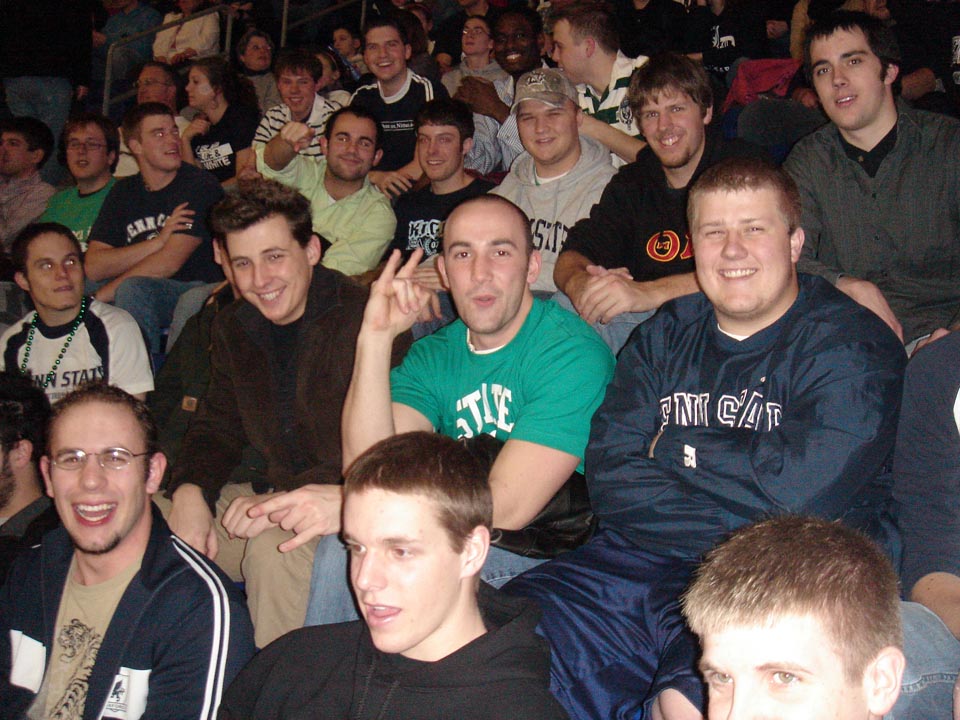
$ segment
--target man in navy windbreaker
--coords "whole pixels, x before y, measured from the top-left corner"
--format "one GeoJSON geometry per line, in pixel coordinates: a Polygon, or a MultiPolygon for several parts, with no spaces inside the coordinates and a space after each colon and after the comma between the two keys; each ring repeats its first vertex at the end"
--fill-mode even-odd
{"type": "Polygon", "coordinates": [[[697,280],[703,292],[673,300],[635,331],[621,353],[606,399],[594,417],[586,457],[586,475],[600,530],[585,546],[519,576],[507,589],[539,599],[544,611],[541,628],[553,646],[552,689],[574,718],[644,717],[697,718],[704,709],[703,688],[696,672],[697,643],[682,622],[677,602],[699,557],[739,526],[773,515],[803,513],[843,522],[866,532],[892,550],[898,540],[888,514],[890,491],[888,464],[895,436],[905,356],[901,343],[880,319],[819,278],[797,274],[795,267],[804,241],[798,189],[785,173],[757,159],[735,158],[716,164],[697,181],[688,200],[688,218],[693,238],[697,280]]]}

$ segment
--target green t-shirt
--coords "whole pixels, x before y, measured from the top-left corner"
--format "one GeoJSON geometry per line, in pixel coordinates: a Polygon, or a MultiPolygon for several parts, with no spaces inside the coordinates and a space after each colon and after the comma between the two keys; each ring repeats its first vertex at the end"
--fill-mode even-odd
{"type": "Polygon", "coordinates": [[[471,437],[485,432],[503,441],[513,438],[559,450],[582,459],[577,469],[583,472],[583,458],[589,436],[591,419],[602,400],[616,362],[600,336],[578,317],[555,304],[537,299],[518,334],[506,346],[492,353],[480,354],[472,352],[467,344],[466,327],[460,320],[414,343],[401,365],[391,373],[392,400],[421,412],[440,433],[456,438],[471,437]]]}
{"type": "Polygon", "coordinates": [[[57,222],[61,223],[73,231],[80,243],[82,250],[86,251],[90,232],[106,197],[117,180],[111,176],[106,185],[98,191],[84,196],[80,196],[76,187],[72,187],[59,192],[52,196],[48,202],[46,210],[40,218],[41,222],[57,222]]]}

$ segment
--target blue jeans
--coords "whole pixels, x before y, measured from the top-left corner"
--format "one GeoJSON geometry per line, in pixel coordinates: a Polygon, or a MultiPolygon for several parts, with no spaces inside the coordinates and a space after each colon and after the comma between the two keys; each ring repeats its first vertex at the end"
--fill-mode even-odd
{"type": "Polygon", "coordinates": [[[202,281],[180,281],[167,278],[139,277],[132,277],[123,281],[116,290],[114,304],[130,313],[136,320],[145,336],[149,352],[156,355],[163,352],[162,336],[165,329],[169,327],[179,297],[189,289],[204,284],[202,281]]]}
{"type": "MultiPolygon", "coordinates": [[[[359,618],[350,587],[347,553],[337,534],[322,537],[316,549],[305,622],[305,626],[329,624],[354,620],[359,618]]],[[[481,579],[495,587],[499,587],[526,570],[546,561],[527,557],[491,547],[487,559],[481,572],[481,579]]]]}
{"type": "MultiPolygon", "coordinates": [[[[12,116],[29,116],[40,120],[48,126],[57,143],[67,120],[71,106],[73,91],[70,81],[65,78],[48,76],[27,76],[23,77],[7,78],[3,81],[6,94],[6,101],[12,116]]],[[[65,175],[65,169],[56,161],[56,147],[41,169],[41,175],[44,181],[56,185],[65,175]]]]}
{"type": "MultiPolygon", "coordinates": [[[[625,344],[636,327],[654,314],[655,310],[623,313],[614,317],[605,323],[593,323],[593,327],[616,356],[625,344]]],[[[553,301],[565,309],[573,313],[578,314],[571,300],[562,291],[557,291],[552,297],[553,301]]]]}
{"type": "Polygon", "coordinates": [[[904,601],[901,606],[904,634],[904,650],[907,660],[900,696],[892,711],[885,716],[886,720],[952,720],[952,692],[960,667],[960,642],[952,634],[936,614],[919,604],[904,601]]]}

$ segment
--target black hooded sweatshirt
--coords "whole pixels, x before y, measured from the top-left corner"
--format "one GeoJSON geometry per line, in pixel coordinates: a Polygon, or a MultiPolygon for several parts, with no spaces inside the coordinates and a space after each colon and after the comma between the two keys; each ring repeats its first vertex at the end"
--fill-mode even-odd
{"type": "Polygon", "coordinates": [[[528,599],[510,597],[482,583],[478,601],[488,632],[437,662],[418,661],[377,650],[363,621],[298,629],[282,637],[260,652],[237,677],[225,694],[218,716],[219,720],[368,720],[383,719],[450,720],[564,720],[567,715],[549,692],[549,650],[545,640],[534,632],[540,613],[528,599]]]}

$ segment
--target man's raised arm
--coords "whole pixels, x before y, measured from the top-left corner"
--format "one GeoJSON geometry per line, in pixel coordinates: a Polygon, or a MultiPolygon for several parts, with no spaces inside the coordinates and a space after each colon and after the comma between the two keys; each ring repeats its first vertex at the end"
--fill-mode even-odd
{"type": "Polygon", "coordinates": [[[391,403],[390,374],[391,354],[394,338],[412,327],[421,311],[436,296],[411,279],[423,252],[418,249],[401,268],[401,252],[394,250],[380,277],[372,286],[358,338],[352,379],[345,399],[342,419],[343,463],[345,467],[376,442],[400,432],[433,429],[430,421],[415,409],[391,403]]]}

